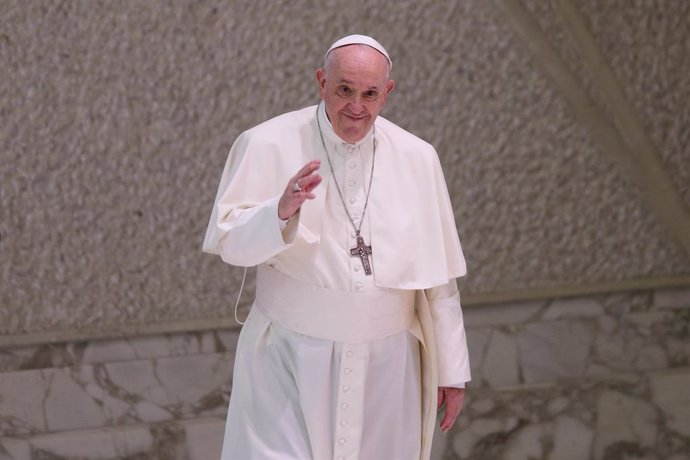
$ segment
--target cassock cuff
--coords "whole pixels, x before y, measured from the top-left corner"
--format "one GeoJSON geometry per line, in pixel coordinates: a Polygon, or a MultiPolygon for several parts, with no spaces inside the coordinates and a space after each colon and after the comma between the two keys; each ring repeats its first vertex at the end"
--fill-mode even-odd
{"type": "Polygon", "coordinates": [[[280,197],[275,197],[251,207],[234,209],[220,226],[226,227],[221,229],[226,233],[219,242],[219,253],[223,261],[232,265],[247,266],[254,266],[264,262],[289,247],[294,239],[295,231],[289,221],[285,230],[281,232],[277,208],[280,197]]]}
{"type": "Polygon", "coordinates": [[[443,385],[446,387],[455,388],[459,388],[464,389],[465,387],[465,382],[460,383],[448,385],[443,385]]]}
{"type": "Polygon", "coordinates": [[[432,317],[436,341],[438,369],[438,385],[460,387],[459,385],[471,380],[468,352],[462,312],[460,305],[460,296],[454,279],[446,285],[427,290],[427,296],[432,317]]]}
{"type": "Polygon", "coordinates": [[[283,239],[286,244],[291,244],[294,240],[297,234],[297,231],[299,227],[300,215],[300,210],[287,219],[283,220],[278,215],[278,207],[276,202],[276,216],[278,216],[278,220],[279,228],[281,232],[283,239]]]}

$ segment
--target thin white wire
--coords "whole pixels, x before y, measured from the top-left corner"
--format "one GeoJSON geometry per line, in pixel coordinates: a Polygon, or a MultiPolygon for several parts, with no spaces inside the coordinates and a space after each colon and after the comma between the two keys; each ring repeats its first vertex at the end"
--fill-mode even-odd
{"type": "Polygon", "coordinates": [[[244,267],[244,271],[243,278],[241,284],[240,289],[234,309],[234,317],[237,323],[241,324],[239,325],[244,325],[244,322],[239,320],[238,315],[238,308],[240,301],[241,296],[245,282],[248,267],[244,267]]]}

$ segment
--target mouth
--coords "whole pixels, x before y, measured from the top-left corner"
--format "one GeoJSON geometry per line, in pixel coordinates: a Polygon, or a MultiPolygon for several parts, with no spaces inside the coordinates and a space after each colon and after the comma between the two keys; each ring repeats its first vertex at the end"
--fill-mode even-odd
{"type": "Polygon", "coordinates": [[[358,115],[343,114],[346,116],[346,117],[352,120],[356,121],[360,121],[366,119],[366,114],[358,115]]]}

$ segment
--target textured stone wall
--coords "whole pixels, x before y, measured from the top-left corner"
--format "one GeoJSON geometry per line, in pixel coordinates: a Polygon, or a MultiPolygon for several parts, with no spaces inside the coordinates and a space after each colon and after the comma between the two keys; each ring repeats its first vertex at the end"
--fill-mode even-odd
{"type": "MultiPolygon", "coordinates": [[[[484,0],[453,2],[415,1],[378,2],[250,1],[8,1],[0,2],[0,143],[0,334],[11,336],[26,334],[77,331],[89,335],[143,333],[154,324],[228,318],[242,273],[199,251],[225,154],[238,133],[269,117],[316,102],[318,96],[312,75],[329,43],[346,33],[361,32],[376,36],[394,57],[397,88],[384,115],[437,145],[445,170],[471,272],[464,284],[465,296],[568,286],[690,275],[690,260],[640,200],[639,193],[607,159],[506,26],[484,0]]],[[[687,2],[581,2],[576,2],[591,21],[592,29],[668,165],[670,179],[688,202],[688,79],[689,29],[675,23],[687,16],[687,2]]],[[[558,36],[562,28],[549,8],[533,9],[549,35],[558,36]]],[[[569,54],[566,36],[562,53],[577,69],[577,54],[569,54]]]]}
{"type": "MultiPolygon", "coordinates": [[[[464,411],[452,433],[435,435],[433,460],[586,460],[688,460],[690,446],[690,289],[547,300],[464,308],[473,378],[469,385],[464,411]]],[[[138,458],[207,460],[219,457],[228,399],[237,332],[210,332],[0,349],[0,459],[17,460],[48,458],[56,460],[83,458],[108,460],[138,458]]]]}

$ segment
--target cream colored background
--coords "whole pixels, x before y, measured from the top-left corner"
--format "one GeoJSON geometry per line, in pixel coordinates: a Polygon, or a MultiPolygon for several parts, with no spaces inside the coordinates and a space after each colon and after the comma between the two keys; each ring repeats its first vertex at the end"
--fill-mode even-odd
{"type": "Polygon", "coordinates": [[[690,8],[690,3],[678,0],[630,2],[626,0],[506,0],[346,2],[342,1],[101,1],[0,1],[0,147],[0,237],[0,345],[229,326],[241,272],[199,251],[221,168],[230,145],[241,131],[276,114],[317,102],[313,73],[329,43],[343,35],[358,32],[376,36],[390,52],[398,85],[385,112],[386,117],[433,143],[441,155],[471,273],[462,287],[466,304],[614,290],[690,285],[690,8]]]}

